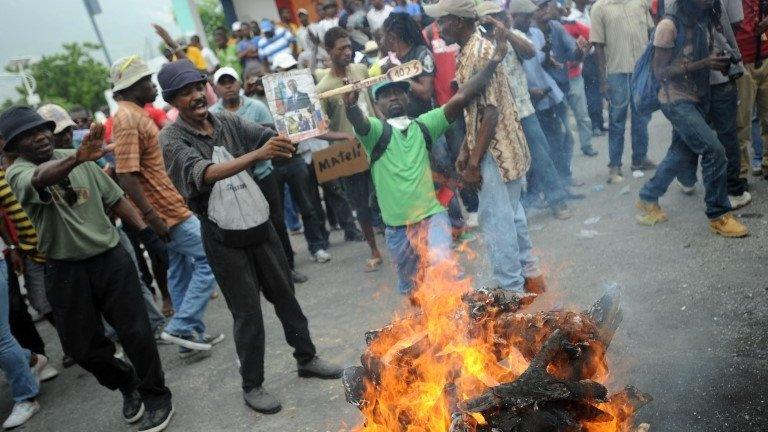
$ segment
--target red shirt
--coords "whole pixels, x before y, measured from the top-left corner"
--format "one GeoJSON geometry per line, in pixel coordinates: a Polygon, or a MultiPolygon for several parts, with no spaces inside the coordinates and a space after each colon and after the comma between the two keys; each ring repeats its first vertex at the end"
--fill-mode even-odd
{"type": "MultiPolygon", "coordinates": [[[[736,35],[736,39],[745,64],[754,63],[757,52],[756,34],[759,8],[759,0],[742,0],[744,18],[740,29],[736,35]]],[[[762,54],[761,58],[768,60],[768,37],[763,33],[762,38],[761,50],[762,54]]],[[[764,10],[764,16],[768,16],[768,10],[764,10]]]]}
{"type": "MultiPolygon", "coordinates": [[[[590,27],[582,23],[575,21],[571,21],[569,22],[562,22],[563,26],[568,34],[577,40],[581,37],[588,41],[589,37],[590,27]]],[[[582,62],[567,62],[569,80],[578,77],[582,71],[582,62]]]]}

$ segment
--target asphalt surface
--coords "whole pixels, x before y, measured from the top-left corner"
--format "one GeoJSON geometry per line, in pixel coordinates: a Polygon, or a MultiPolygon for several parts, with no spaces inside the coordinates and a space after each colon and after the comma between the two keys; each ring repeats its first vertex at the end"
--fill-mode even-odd
{"type": "MultiPolygon", "coordinates": [[[[612,390],[631,383],[656,399],[639,413],[638,420],[651,423],[653,431],[768,431],[766,400],[768,385],[768,281],[765,277],[768,228],[768,182],[750,177],[755,203],[737,212],[752,231],[747,239],[724,239],[709,233],[703,205],[703,189],[699,183],[695,196],[684,196],[674,183],[661,203],[669,212],[670,222],[651,228],[635,224],[633,202],[646,178],[633,179],[628,171],[623,185],[606,185],[607,138],[596,138],[597,158],[574,157],[574,174],[587,185],[577,190],[588,197],[571,205],[576,216],[570,221],[556,221],[545,213],[529,215],[534,245],[547,273],[551,291],[533,307],[555,304],[583,310],[601,295],[604,283],[617,282],[623,287],[624,320],[609,351],[612,390]],[[599,217],[599,221],[587,226],[584,221],[599,217]]],[[[179,359],[173,346],[160,346],[167,383],[173,392],[176,414],[168,431],[346,431],[361,421],[356,409],[346,404],[340,382],[297,378],[295,364],[270,305],[263,301],[267,332],[266,387],[282,400],[284,411],[272,416],[257,415],[243,404],[231,333],[232,319],[222,298],[212,301],[205,317],[211,331],[225,332],[227,339],[212,350],[210,357],[189,361],[179,359]]],[[[302,237],[292,237],[299,270],[307,274],[311,281],[297,287],[297,295],[306,313],[316,345],[323,358],[346,365],[359,363],[364,331],[386,324],[403,302],[394,289],[394,273],[387,265],[378,273],[362,273],[367,247],[362,243],[344,243],[338,231],[333,234],[332,261],[324,265],[310,262],[302,237]]],[[[120,394],[100,387],[94,378],[76,366],[41,387],[41,412],[19,431],[130,431],[120,416],[120,394]]],[[[651,157],[660,162],[670,139],[670,126],[662,117],[656,116],[650,126],[651,157]]],[[[475,277],[477,286],[487,282],[488,265],[481,241],[472,245],[481,255],[467,272],[475,277]]],[[[61,351],[53,329],[46,323],[38,323],[54,364],[60,367],[61,351]]],[[[5,418],[12,405],[7,385],[3,383],[0,400],[0,417],[5,418]]]]}

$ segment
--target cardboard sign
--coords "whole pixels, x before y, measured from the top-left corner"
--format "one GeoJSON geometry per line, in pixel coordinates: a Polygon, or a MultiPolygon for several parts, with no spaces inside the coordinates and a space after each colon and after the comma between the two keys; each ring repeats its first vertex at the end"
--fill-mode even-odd
{"type": "Polygon", "coordinates": [[[367,158],[363,149],[358,142],[345,141],[342,143],[332,145],[326,149],[315,152],[312,155],[314,168],[318,183],[322,183],[343,177],[362,172],[370,168],[367,158]]]}

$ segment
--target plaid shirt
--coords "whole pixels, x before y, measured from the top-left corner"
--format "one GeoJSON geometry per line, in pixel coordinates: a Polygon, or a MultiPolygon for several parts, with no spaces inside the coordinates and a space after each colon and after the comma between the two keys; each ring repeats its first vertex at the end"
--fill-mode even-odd
{"type": "MultiPolygon", "coordinates": [[[[497,69],[482,95],[475,99],[465,110],[467,144],[471,150],[475,145],[482,119],[478,112],[485,106],[495,106],[499,115],[497,124],[489,146],[489,151],[497,164],[502,180],[506,182],[518,179],[524,176],[530,165],[530,155],[517,108],[504,69],[497,69]]],[[[460,51],[457,62],[456,79],[460,86],[487,65],[493,55],[494,47],[492,43],[481,36],[479,32],[475,32],[467,43],[460,51]]]]}
{"type": "Polygon", "coordinates": [[[158,142],[158,128],[147,112],[142,107],[130,102],[120,101],[118,110],[114,117],[113,126],[113,138],[115,146],[114,154],[116,161],[116,174],[136,173],[144,193],[149,202],[170,228],[187,219],[191,214],[183,198],[174,187],[165,170],[163,157],[158,142]]]}

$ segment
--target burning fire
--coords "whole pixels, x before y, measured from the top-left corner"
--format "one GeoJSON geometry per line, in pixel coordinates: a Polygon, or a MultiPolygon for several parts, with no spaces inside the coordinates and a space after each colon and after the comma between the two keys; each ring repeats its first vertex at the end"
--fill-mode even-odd
{"type": "MultiPolygon", "coordinates": [[[[501,384],[515,381],[531,366],[531,362],[556,327],[570,329],[566,333],[600,333],[593,323],[585,323],[580,313],[559,311],[557,317],[511,311],[503,314],[468,311],[467,296],[474,292],[471,279],[461,276],[456,261],[450,260],[422,268],[417,279],[417,288],[411,295],[411,303],[418,305],[369,338],[369,346],[361,361],[368,375],[363,379],[362,402],[358,405],[364,416],[364,422],[352,430],[359,432],[448,432],[457,413],[462,412],[473,424],[468,430],[480,430],[487,421],[481,413],[461,409],[464,403],[501,384]],[[522,324],[523,331],[508,332],[522,324]]],[[[589,432],[622,432],[634,430],[633,417],[636,407],[623,393],[604,401],[596,400],[594,406],[609,414],[595,421],[578,420],[583,430],[589,432]]],[[[593,338],[585,349],[589,350],[579,367],[580,379],[589,379],[604,383],[609,376],[603,345],[593,338]]],[[[546,367],[546,372],[558,379],[568,379],[573,373],[573,364],[565,366],[561,356],[546,367]]]]}

